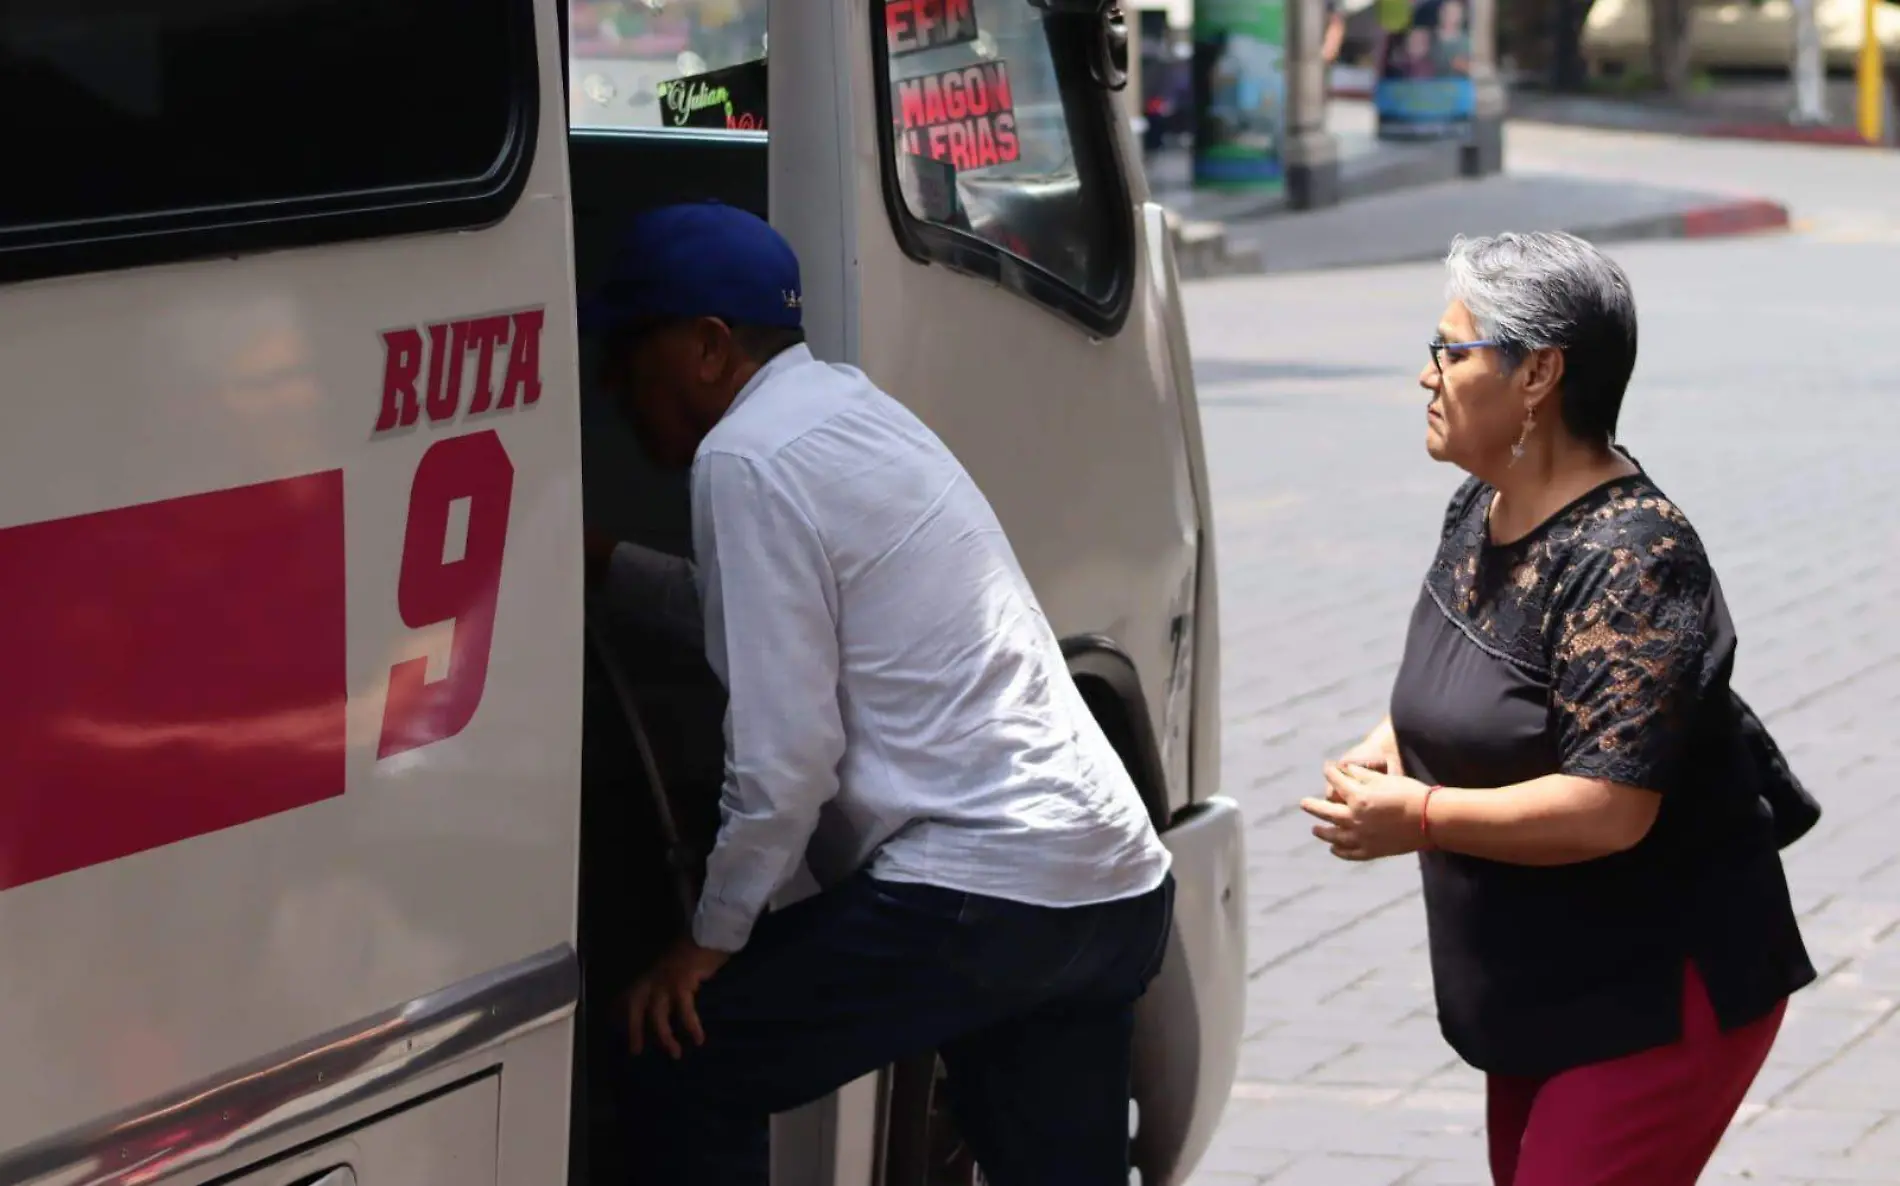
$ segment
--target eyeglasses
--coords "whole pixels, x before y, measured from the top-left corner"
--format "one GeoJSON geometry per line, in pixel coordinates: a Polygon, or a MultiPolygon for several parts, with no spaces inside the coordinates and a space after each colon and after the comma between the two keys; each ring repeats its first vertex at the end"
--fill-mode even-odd
{"type": "Polygon", "coordinates": [[[1499,346],[1499,341],[1488,339],[1454,343],[1445,342],[1442,338],[1434,337],[1428,345],[1435,368],[1442,376],[1443,372],[1443,352],[1448,351],[1463,351],[1481,348],[1499,346]]]}

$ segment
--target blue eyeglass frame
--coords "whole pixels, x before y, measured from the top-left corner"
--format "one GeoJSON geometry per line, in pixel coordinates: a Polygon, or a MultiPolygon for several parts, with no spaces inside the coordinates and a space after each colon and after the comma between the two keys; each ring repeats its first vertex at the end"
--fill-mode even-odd
{"type": "Polygon", "coordinates": [[[1452,343],[1435,338],[1427,343],[1435,367],[1442,375],[1442,353],[1447,350],[1465,350],[1490,347],[1495,348],[1501,344],[1496,340],[1488,339],[1452,343]]]}

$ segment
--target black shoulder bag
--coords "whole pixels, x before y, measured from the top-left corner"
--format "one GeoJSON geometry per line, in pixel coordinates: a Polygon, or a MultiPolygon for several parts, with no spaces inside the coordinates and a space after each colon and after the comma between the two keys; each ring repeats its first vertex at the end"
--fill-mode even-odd
{"type": "Polygon", "coordinates": [[[1800,781],[1761,720],[1739,695],[1730,688],[1728,692],[1731,721],[1730,739],[1736,750],[1735,775],[1748,781],[1749,787],[1769,809],[1776,845],[1784,849],[1809,832],[1822,816],[1821,806],[1800,781]]]}
{"type": "Polygon", "coordinates": [[[1708,658],[1713,664],[1709,690],[1721,699],[1711,700],[1716,739],[1726,758],[1717,772],[1734,790],[1752,798],[1770,817],[1773,838],[1778,848],[1784,849],[1809,832],[1821,818],[1821,806],[1799,780],[1763,722],[1731,686],[1737,642],[1718,579],[1714,584],[1710,610],[1712,627],[1708,658]]]}

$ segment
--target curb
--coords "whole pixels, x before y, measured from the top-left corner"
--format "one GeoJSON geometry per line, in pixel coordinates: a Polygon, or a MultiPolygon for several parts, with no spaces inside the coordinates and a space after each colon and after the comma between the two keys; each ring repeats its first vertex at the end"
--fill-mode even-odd
{"type": "Polygon", "coordinates": [[[1812,126],[1773,124],[1741,124],[1737,125],[1720,125],[1707,129],[1703,135],[1713,138],[1808,144],[1868,149],[1888,146],[1865,140],[1855,128],[1832,126],[1812,126]]]}
{"type": "MultiPolygon", "coordinates": [[[[1685,209],[1602,224],[1564,227],[1568,232],[1597,245],[1632,242],[1730,237],[1788,229],[1792,223],[1788,209],[1780,203],[1760,198],[1738,198],[1685,209]]],[[[1290,275],[1296,272],[1276,270],[1257,247],[1246,244],[1227,244],[1223,226],[1219,247],[1177,254],[1181,281],[1261,274],[1290,275]]],[[[1299,272],[1335,271],[1440,261],[1446,248],[1442,244],[1413,251],[1399,251],[1377,260],[1356,260],[1298,268],[1299,272]]],[[[1198,229],[1203,236],[1211,235],[1211,227],[1202,223],[1198,229]]]]}
{"type": "Polygon", "coordinates": [[[1739,199],[1691,209],[1682,213],[1680,238],[1703,238],[1739,235],[1788,228],[1790,224],[1790,213],[1784,205],[1764,199],[1739,199]]]}
{"type": "Polygon", "coordinates": [[[1513,109],[1508,116],[1510,122],[1611,132],[1630,132],[1700,139],[1735,140],[1862,149],[1890,149],[1894,146],[1865,140],[1856,128],[1834,125],[1805,125],[1774,123],[1722,123],[1691,115],[1674,113],[1652,116],[1631,113],[1623,120],[1578,116],[1532,106],[1529,110],[1513,109]]]}
{"type": "Polygon", "coordinates": [[[1784,229],[1790,226],[1790,216],[1786,207],[1767,199],[1739,198],[1657,215],[1652,215],[1600,225],[1565,228],[1572,234],[1598,245],[1610,243],[1731,237],[1784,229]]]}

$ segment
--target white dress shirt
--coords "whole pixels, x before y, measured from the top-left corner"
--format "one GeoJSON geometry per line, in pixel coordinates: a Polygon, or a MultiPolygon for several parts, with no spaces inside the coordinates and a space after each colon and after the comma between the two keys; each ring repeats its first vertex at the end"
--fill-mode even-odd
{"type": "Polygon", "coordinates": [[[690,634],[689,581],[696,580],[707,658],[729,691],[722,821],[692,928],[698,944],[730,952],[743,947],[756,920],[805,857],[820,885],[831,885],[868,865],[871,875],[1048,906],[1077,906],[1132,896],[1157,888],[1171,865],[1136,788],[1069,675],[1060,647],[988,502],[942,441],[854,367],[821,363],[800,345],[778,355],[749,383],[697,451],[691,474],[694,562],[623,543],[610,561],[610,595],[626,609],[690,634]]]}

